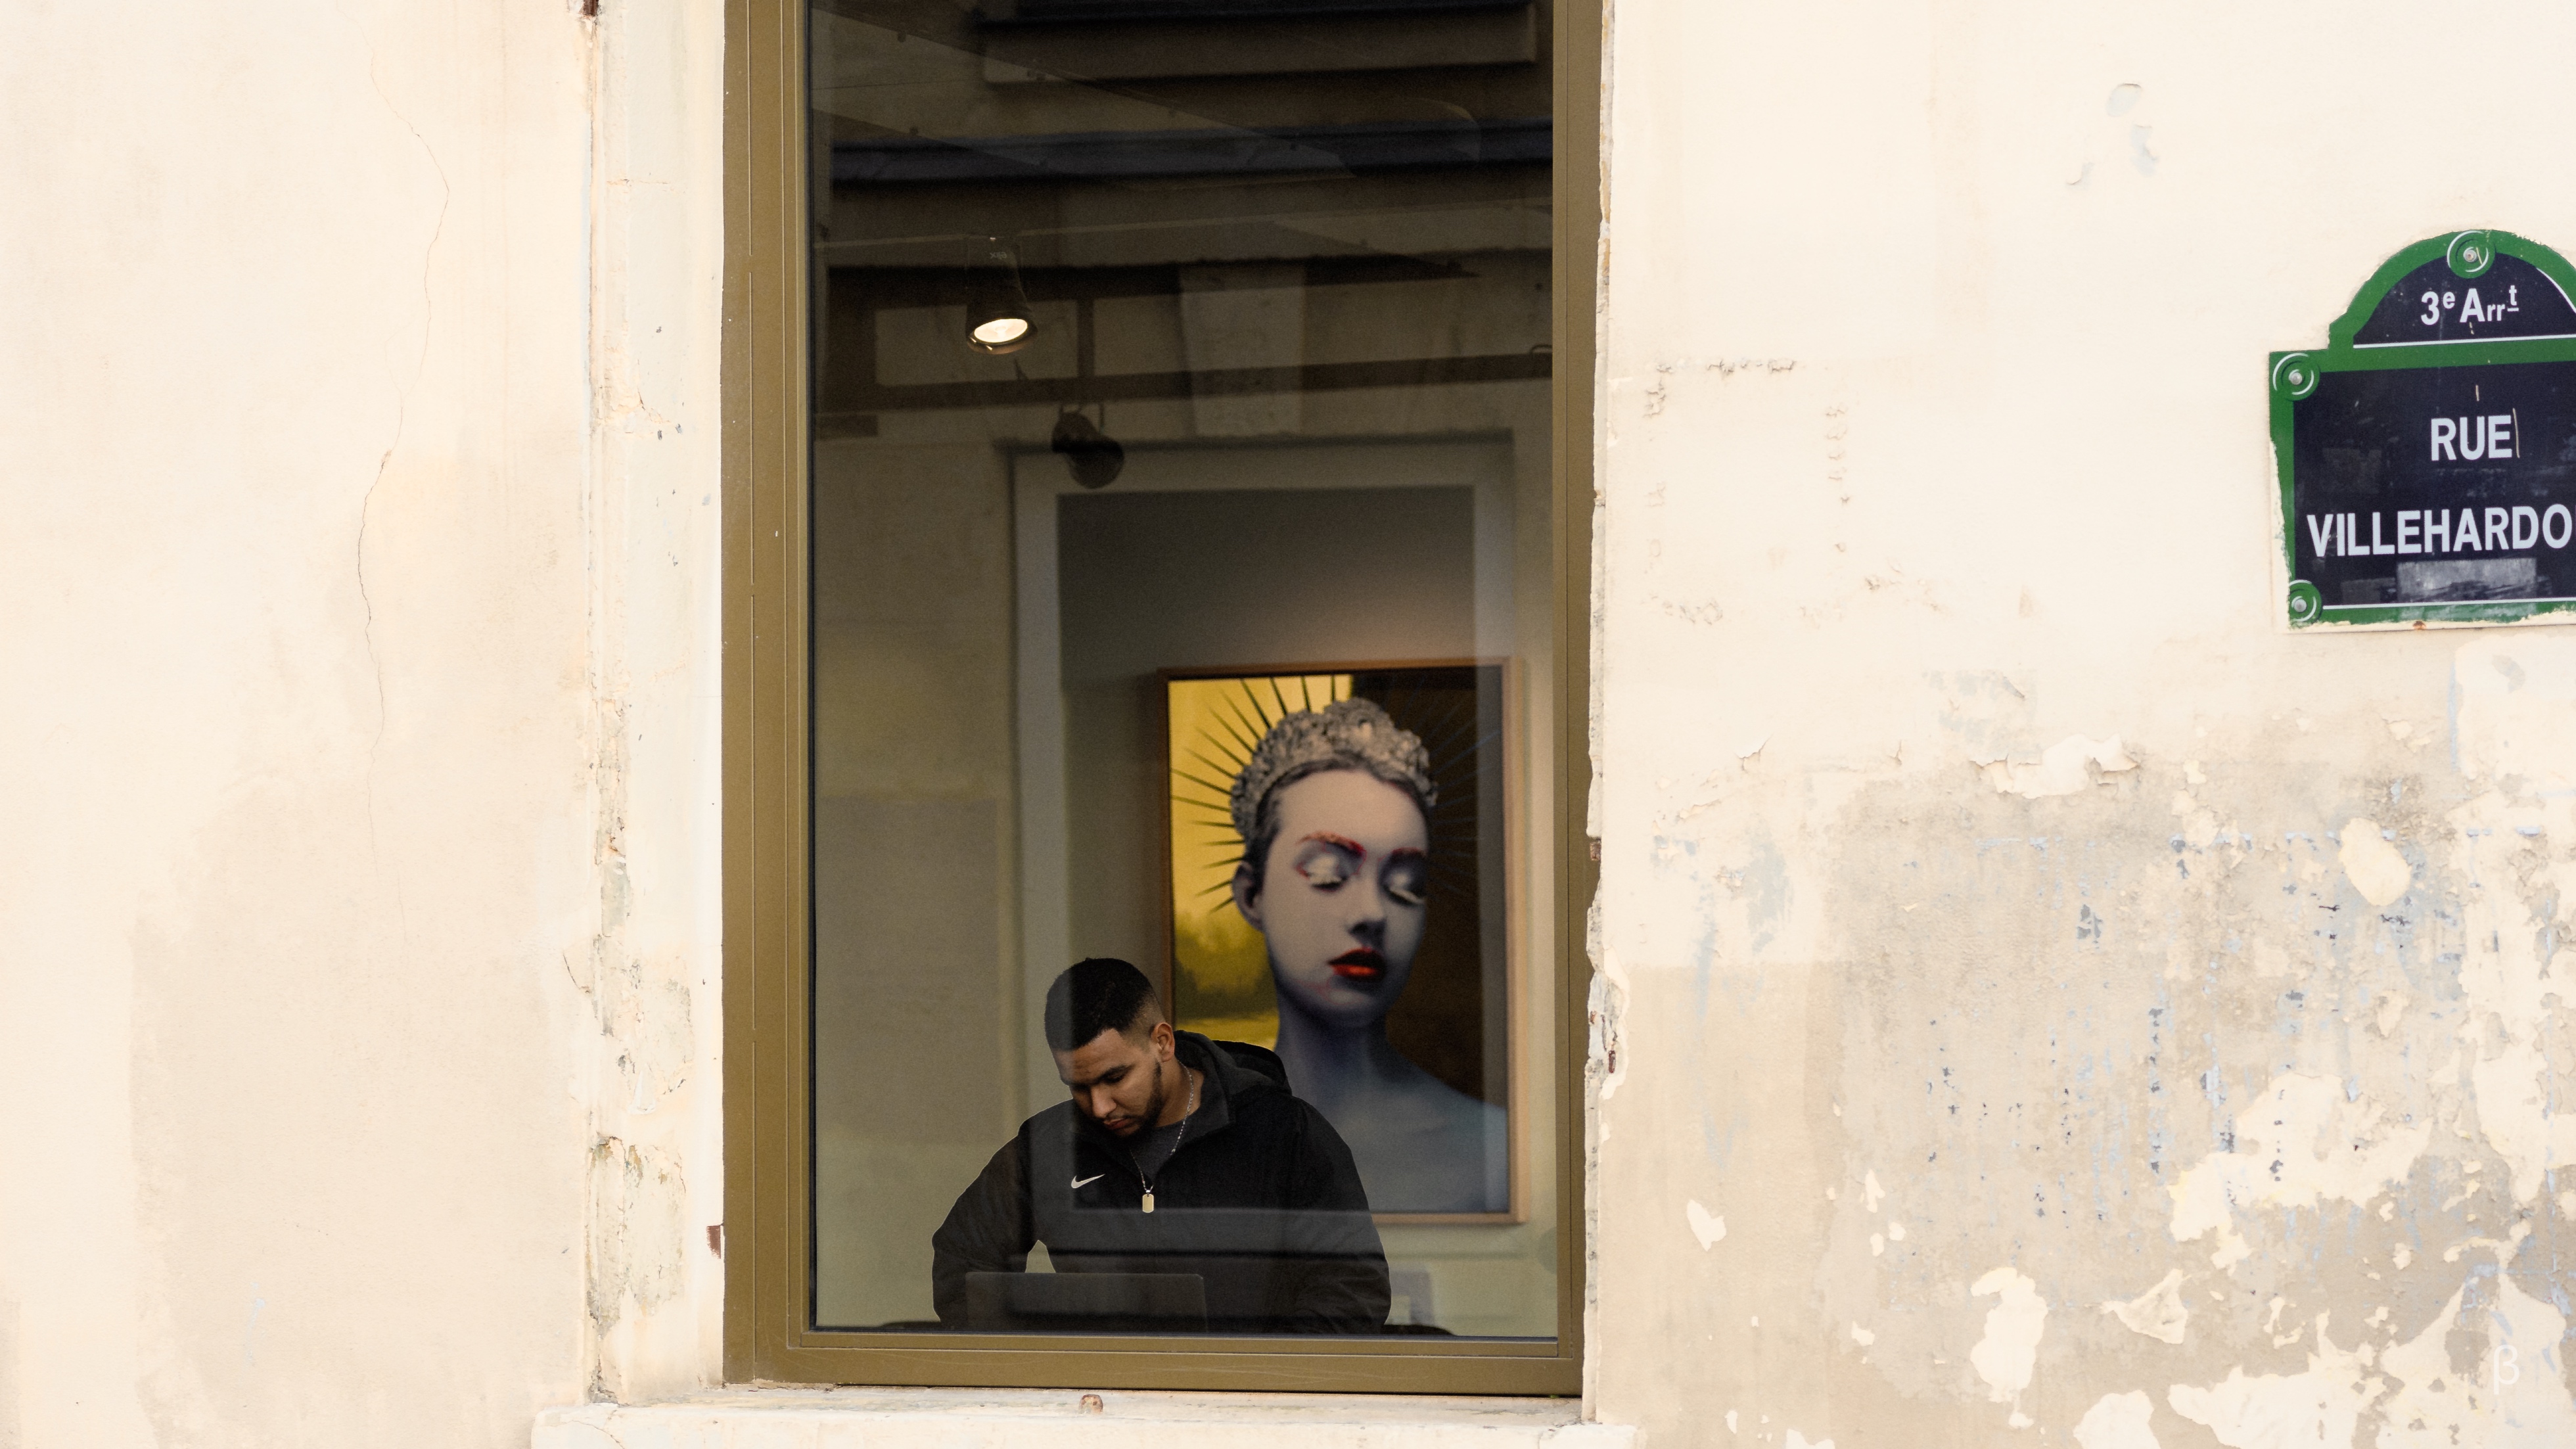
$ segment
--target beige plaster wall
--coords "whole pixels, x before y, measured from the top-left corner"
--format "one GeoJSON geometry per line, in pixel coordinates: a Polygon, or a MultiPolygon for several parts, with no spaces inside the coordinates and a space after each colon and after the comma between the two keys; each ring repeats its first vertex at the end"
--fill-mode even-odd
{"type": "Polygon", "coordinates": [[[9,5],[0,16],[0,665],[0,1387],[0,1446],[518,1444],[539,1406],[695,1384],[716,1368],[715,870],[715,382],[720,14],[711,0],[625,0],[595,23],[568,2],[259,3],[218,6],[9,5]]]}
{"type": "MultiPolygon", "coordinates": [[[[2576,243],[2551,66],[2576,27],[2553,8],[1779,6],[1631,2],[1614,14],[1603,450],[1593,1415],[1665,1444],[2560,1444],[2576,1438],[2563,1356],[2567,1132],[2552,1113],[2576,1066],[2556,959],[2576,870],[2576,630],[2289,637],[2278,628],[2262,354],[2312,342],[2389,251],[2464,224],[2576,243]]],[[[265,1],[213,11],[14,7],[0,17],[1,133],[0,286],[0,679],[0,1312],[0,1445],[514,1444],[542,1404],[672,1393],[716,1374],[715,390],[719,18],[710,0],[416,6],[265,1]]]]}
{"type": "Polygon", "coordinates": [[[2264,382],[2267,349],[2313,345],[2380,261],[2413,240],[2479,224],[2576,245],[2558,70],[2576,27],[2563,7],[1975,5],[1620,3],[1614,11],[1602,458],[1600,629],[1595,1413],[1662,1445],[2422,1446],[2576,1443],[2564,1357],[2576,1134],[2556,1110],[2576,1081],[2566,941],[2576,887],[2576,629],[2291,636],[2282,627],[2264,382]]]}

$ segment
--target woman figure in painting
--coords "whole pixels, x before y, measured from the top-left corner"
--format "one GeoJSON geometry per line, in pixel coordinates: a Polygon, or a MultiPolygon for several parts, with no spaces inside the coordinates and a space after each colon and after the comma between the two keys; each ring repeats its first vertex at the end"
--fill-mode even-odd
{"type": "Polygon", "coordinates": [[[1385,1016],[1405,987],[1423,936],[1428,883],[1429,817],[1437,798],[1426,748],[1373,701],[1352,699],[1284,716],[1262,737],[1232,784],[1229,810],[1245,849],[1230,886],[1237,909],[1264,936],[1278,1003],[1277,1049],[1296,1092],[1324,1113],[1352,1151],[1373,1207],[1380,1212],[1499,1212],[1509,1208],[1505,1112],[1448,1086],[1397,1051],[1387,1039],[1385,1016]]]}

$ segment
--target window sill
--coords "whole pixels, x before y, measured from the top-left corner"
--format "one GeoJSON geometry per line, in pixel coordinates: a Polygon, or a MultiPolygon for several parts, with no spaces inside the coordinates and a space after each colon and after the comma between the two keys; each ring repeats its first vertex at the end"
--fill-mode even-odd
{"type": "Polygon", "coordinates": [[[1634,1428],[1579,1423],[1579,1406],[1570,1400],[1352,1395],[1103,1391],[1099,1409],[1086,1411],[1080,1390],[839,1389],[737,1389],[644,1406],[601,1403],[544,1411],[536,1420],[531,1449],[816,1449],[864,1443],[871,1449],[973,1449],[1042,1442],[1054,1449],[1134,1449],[1139,1431],[1196,1431],[1185,1442],[1207,1449],[1257,1444],[1260,1449],[1509,1449],[1632,1449],[1634,1428]]]}

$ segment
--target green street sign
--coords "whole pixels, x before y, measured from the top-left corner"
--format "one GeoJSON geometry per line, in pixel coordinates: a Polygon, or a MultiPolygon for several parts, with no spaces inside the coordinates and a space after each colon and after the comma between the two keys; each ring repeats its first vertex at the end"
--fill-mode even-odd
{"type": "Polygon", "coordinates": [[[2576,608],[2576,270],[2555,251],[2507,232],[2474,230],[2419,241],[2384,263],[2330,328],[2324,349],[2271,353],[2268,385],[2289,587],[2284,603],[2291,625],[2518,621],[2576,608]]]}

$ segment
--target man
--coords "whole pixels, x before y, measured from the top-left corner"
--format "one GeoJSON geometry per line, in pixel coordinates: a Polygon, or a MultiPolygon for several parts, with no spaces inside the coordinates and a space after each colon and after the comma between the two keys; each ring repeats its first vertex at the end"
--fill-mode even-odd
{"type": "Polygon", "coordinates": [[[1211,1332],[1379,1334],[1390,1303],[1386,1266],[1361,1183],[1346,1146],[1319,1112],[1290,1093],[1276,1057],[1261,1049],[1174,1030],[1150,981],[1127,961],[1091,958],[1063,972],[1049,987],[1045,1034],[1070,1099],[1031,1117],[988,1163],[934,1235],[934,1299],[943,1326],[966,1328],[968,1273],[1024,1270],[1031,1243],[1044,1241],[1057,1272],[1196,1274],[1203,1280],[1211,1332]]]}

